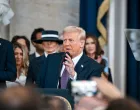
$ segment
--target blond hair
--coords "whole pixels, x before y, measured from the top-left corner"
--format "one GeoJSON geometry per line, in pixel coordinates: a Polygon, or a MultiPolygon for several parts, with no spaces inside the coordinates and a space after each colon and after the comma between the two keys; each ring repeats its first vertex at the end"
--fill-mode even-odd
{"type": "MultiPolygon", "coordinates": [[[[22,50],[23,54],[23,62],[21,70],[20,69],[21,73],[22,73],[27,76],[27,73],[29,65],[29,60],[28,51],[26,47],[21,45],[22,44],[16,43],[14,45],[13,43],[13,47],[14,51],[16,48],[20,48],[22,50]]],[[[20,77],[20,74],[19,75],[20,77]]]]}
{"type": "Polygon", "coordinates": [[[65,27],[62,33],[62,34],[67,33],[75,32],[79,33],[79,36],[78,36],[80,40],[85,40],[86,38],[86,34],[85,30],[80,27],[74,26],[69,26],[65,27]]]}

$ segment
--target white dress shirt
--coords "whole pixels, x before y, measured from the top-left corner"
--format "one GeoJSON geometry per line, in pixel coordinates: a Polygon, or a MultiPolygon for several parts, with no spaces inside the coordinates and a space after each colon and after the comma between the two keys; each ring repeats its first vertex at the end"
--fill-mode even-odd
{"type": "MultiPolygon", "coordinates": [[[[82,56],[83,54],[83,52],[79,54],[79,55],[72,59],[72,60],[74,64],[74,68],[75,66],[78,62],[82,56]]],[[[76,80],[77,76],[77,75],[76,71],[75,74],[73,78],[71,76],[69,77],[73,80],[76,80]]],[[[61,72],[61,77],[65,68],[65,64],[64,66],[63,64],[61,72]]]]}
{"type": "Polygon", "coordinates": [[[35,52],[35,57],[40,57],[40,54],[37,52],[35,52]]]}
{"type": "Polygon", "coordinates": [[[44,53],[46,58],[48,55],[45,51],[44,53]]]}

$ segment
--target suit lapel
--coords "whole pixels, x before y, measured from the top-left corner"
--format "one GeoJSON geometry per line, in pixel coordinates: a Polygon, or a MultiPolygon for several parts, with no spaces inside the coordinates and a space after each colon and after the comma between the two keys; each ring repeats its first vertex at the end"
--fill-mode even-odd
{"type": "MultiPolygon", "coordinates": [[[[84,52],[82,56],[76,65],[75,68],[75,70],[79,76],[80,72],[81,73],[85,66],[87,61],[88,61],[88,59],[86,55],[85,54],[84,52]]],[[[70,91],[71,87],[71,81],[73,80],[69,79],[67,86],[67,90],[68,88],[70,91]]],[[[78,77],[78,76],[77,75],[77,77],[78,77]]]]}
{"type": "Polygon", "coordinates": [[[85,54],[84,52],[82,56],[76,65],[75,68],[75,70],[79,75],[85,66],[85,62],[89,61],[88,60],[87,56],[85,54]]]}
{"type": "Polygon", "coordinates": [[[59,70],[60,75],[61,73],[62,68],[65,55],[65,53],[62,53],[60,65],[59,70]]]}

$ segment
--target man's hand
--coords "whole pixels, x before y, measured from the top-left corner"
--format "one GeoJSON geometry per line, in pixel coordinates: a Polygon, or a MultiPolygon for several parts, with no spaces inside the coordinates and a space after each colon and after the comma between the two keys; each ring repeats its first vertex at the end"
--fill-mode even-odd
{"type": "Polygon", "coordinates": [[[65,65],[65,66],[69,74],[72,78],[75,76],[74,64],[70,56],[66,53],[65,61],[66,59],[66,61],[62,63],[65,65]]]}

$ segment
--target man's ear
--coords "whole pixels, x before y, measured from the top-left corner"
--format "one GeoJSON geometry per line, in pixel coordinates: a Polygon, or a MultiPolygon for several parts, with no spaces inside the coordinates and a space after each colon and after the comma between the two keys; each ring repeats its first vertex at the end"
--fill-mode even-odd
{"type": "Polygon", "coordinates": [[[83,48],[84,48],[85,42],[85,40],[81,40],[80,43],[80,47],[83,48]]]}

